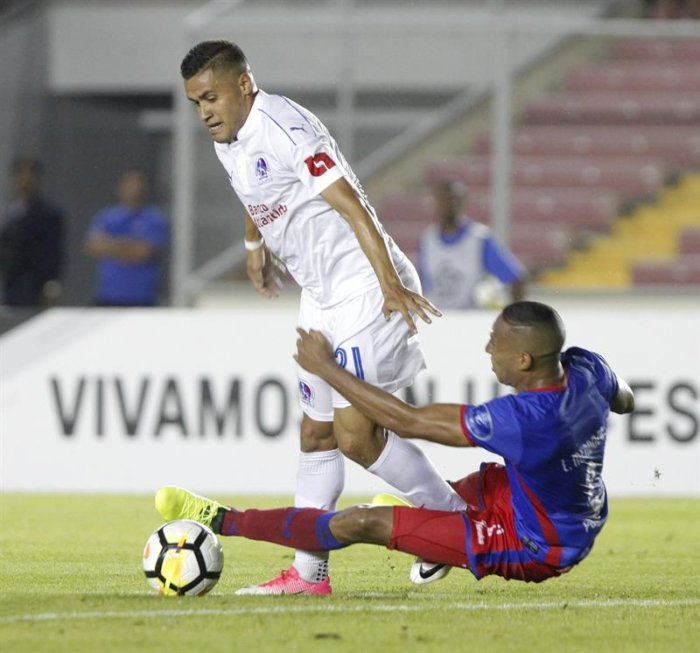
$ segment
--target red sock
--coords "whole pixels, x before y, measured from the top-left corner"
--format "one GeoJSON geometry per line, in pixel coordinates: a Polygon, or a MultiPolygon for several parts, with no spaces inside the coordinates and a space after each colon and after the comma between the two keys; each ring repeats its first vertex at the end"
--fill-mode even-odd
{"type": "Polygon", "coordinates": [[[309,551],[334,550],[344,547],[331,533],[329,521],[337,513],[311,508],[284,508],[280,509],[260,510],[253,509],[244,511],[229,510],[225,512],[221,529],[221,536],[241,536],[249,539],[266,541],[297,549],[309,551]]]}

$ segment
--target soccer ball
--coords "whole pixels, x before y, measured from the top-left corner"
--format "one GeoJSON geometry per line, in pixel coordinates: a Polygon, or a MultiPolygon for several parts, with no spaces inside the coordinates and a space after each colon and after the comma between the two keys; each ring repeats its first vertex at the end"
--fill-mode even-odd
{"type": "Polygon", "coordinates": [[[202,595],[211,590],[218,581],[223,567],[223,550],[214,532],[205,526],[191,520],[177,520],[162,525],[149,538],[143,551],[143,568],[149,585],[163,595],[202,595]]]}
{"type": "Polygon", "coordinates": [[[494,276],[490,275],[486,275],[478,281],[473,290],[473,301],[478,308],[500,310],[509,303],[507,286],[494,276]]]}

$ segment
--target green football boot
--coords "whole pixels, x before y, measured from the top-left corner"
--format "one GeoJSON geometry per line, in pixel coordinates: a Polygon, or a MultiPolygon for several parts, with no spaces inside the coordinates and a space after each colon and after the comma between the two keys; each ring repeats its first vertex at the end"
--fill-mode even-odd
{"type": "Polygon", "coordinates": [[[155,498],[155,507],[165,521],[171,521],[183,519],[196,521],[210,528],[217,532],[214,522],[220,509],[225,510],[224,506],[213,500],[195,494],[183,488],[175,486],[163,486],[157,492],[155,498]]]}

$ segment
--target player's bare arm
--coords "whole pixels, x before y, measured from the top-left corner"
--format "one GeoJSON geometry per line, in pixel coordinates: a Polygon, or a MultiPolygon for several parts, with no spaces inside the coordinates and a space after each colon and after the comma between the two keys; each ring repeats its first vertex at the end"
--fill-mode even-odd
{"type": "Polygon", "coordinates": [[[405,288],[391,260],[384,240],[366,209],[360,201],[351,185],[342,178],[333,183],[321,193],[322,197],[351,225],[361,248],[369,260],[377,276],[385,299],[383,310],[384,315],[388,319],[393,311],[401,313],[413,332],[417,331],[410,312],[415,312],[424,322],[431,323],[428,312],[440,317],[440,311],[428,300],[421,295],[405,288]]]}
{"type": "Polygon", "coordinates": [[[268,298],[277,297],[282,286],[282,277],[285,269],[264,244],[262,235],[248,213],[246,213],[245,222],[245,240],[250,243],[261,243],[259,248],[252,250],[247,250],[246,263],[246,272],[253,285],[260,294],[268,298]]]}
{"type": "Polygon", "coordinates": [[[628,384],[618,376],[618,392],[611,405],[611,411],[620,414],[625,414],[630,413],[634,410],[635,404],[634,395],[628,384]]]}
{"type": "Polygon", "coordinates": [[[406,438],[418,438],[450,446],[471,446],[463,433],[461,426],[461,406],[456,404],[433,404],[423,407],[414,407],[392,395],[359,379],[339,366],[336,361],[330,344],[319,331],[312,330],[308,332],[298,327],[297,353],[294,357],[299,364],[308,371],[319,376],[349,400],[356,409],[379,424],[406,438]]]}

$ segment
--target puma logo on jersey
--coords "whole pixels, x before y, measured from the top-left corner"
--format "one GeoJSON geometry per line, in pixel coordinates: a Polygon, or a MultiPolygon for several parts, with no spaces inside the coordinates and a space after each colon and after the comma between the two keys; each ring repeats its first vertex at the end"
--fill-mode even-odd
{"type": "Polygon", "coordinates": [[[307,157],[305,160],[307,167],[312,176],[319,177],[332,168],[337,164],[324,152],[319,152],[313,156],[307,157]]]}

